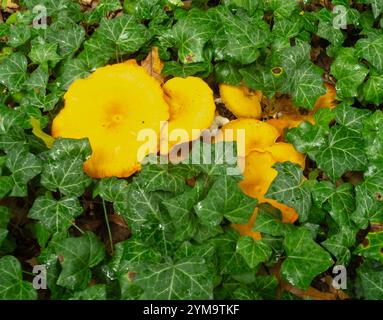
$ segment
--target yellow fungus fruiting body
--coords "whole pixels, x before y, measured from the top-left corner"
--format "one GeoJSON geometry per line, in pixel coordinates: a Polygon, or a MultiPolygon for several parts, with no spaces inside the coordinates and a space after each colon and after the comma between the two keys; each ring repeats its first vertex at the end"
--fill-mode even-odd
{"type": "Polygon", "coordinates": [[[261,101],[262,97],[262,93],[259,91],[250,91],[247,87],[243,86],[233,86],[225,84],[220,84],[219,87],[221,98],[227,109],[231,111],[237,118],[251,118],[260,119],[262,115],[261,101]]]}
{"type": "MultiPolygon", "coordinates": [[[[160,130],[160,122],[168,120],[169,116],[169,108],[162,91],[160,84],[132,59],[124,63],[106,66],[98,69],[86,79],[76,80],[70,87],[64,97],[65,101],[65,106],[53,121],[52,128],[52,137],[72,138],[76,139],[88,138],[92,148],[92,156],[84,163],[84,170],[90,176],[95,178],[110,177],[127,177],[140,169],[140,159],[138,155],[138,150],[144,142],[137,140],[138,133],[144,129],[152,129],[159,138],[160,130]]],[[[148,147],[148,151],[140,158],[149,153],[158,151],[158,141],[152,141],[148,147]]]]}
{"type": "Polygon", "coordinates": [[[336,97],[336,89],[331,85],[327,83],[325,83],[326,90],[327,90],[325,94],[318,98],[314,107],[314,112],[321,108],[334,108],[336,105],[336,101],[335,103],[336,97]]]}
{"type": "Polygon", "coordinates": [[[223,126],[219,134],[216,139],[217,142],[222,141],[237,141],[238,156],[245,156],[255,149],[264,148],[273,145],[279,136],[278,130],[271,125],[256,119],[250,119],[242,118],[231,121],[223,126]],[[244,132],[244,136],[238,137],[241,133],[240,129],[244,132]],[[244,146],[242,145],[244,142],[244,146]]]}
{"type": "MultiPolygon", "coordinates": [[[[265,197],[268,190],[273,181],[277,176],[277,172],[273,167],[275,163],[290,161],[299,164],[304,170],[305,164],[305,156],[295,150],[295,148],[290,144],[282,142],[278,142],[258,149],[254,149],[246,155],[245,161],[245,165],[243,174],[244,178],[239,184],[242,191],[249,196],[258,199],[259,203],[265,202],[280,210],[282,215],[282,222],[287,223],[293,223],[298,219],[298,215],[294,209],[276,201],[265,197]]],[[[262,238],[258,232],[251,231],[259,209],[255,209],[251,218],[247,224],[231,225],[242,235],[247,235],[256,240],[262,238]]]]}
{"type": "Polygon", "coordinates": [[[169,106],[169,112],[170,116],[168,124],[162,129],[161,138],[161,146],[160,150],[162,154],[168,154],[174,146],[190,141],[198,139],[204,129],[208,129],[214,121],[216,105],[215,104],[212,89],[201,79],[196,77],[178,78],[169,79],[164,85],[163,89],[166,101],[169,106]]]}

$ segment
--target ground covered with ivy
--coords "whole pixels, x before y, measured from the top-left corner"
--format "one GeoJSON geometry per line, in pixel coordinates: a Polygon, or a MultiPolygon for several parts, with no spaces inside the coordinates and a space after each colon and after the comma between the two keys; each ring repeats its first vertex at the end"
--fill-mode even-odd
{"type": "MultiPolygon", "coordinates": [[[[121,1],[21,0],[17,1],[1,1],[0,36],[0,299],[360,299],[383,299],[383,19],[383,2],[376,0],[295,1],[291,0],[227,0],[217,1],[141,0],[121,1]],[[306,123],[286,133],[286,140],[307,156],[306,171],[289,162],[275,165],[279,173],[269,190],[268,197],[295,208],[300,220],[293,225],[282,223],[279,211],[244,195],[238,186],[241,176],[226,175],[229,164],[147,164],[138,174],[128,179],[91,179],[83,171],[83,162],[92,152],[87,140],[59,139],[49,149],[30,124],[32,117],[49,134],[52,120],[63,105],[63,95],[74,80],[88,76],[95,68],[132,58],[143,61],[154,46],[159,47],[160,57],[165,63],[162,76],[200,76],[217,92],[217,83],[238,85],[242,82],[252,89],[261,90],[270,101],[283,97],[291,97],[293,103],[303,114],[314,107],[315,101],[325,93],[324,81],[335,85],[338,105],[335,109],[322,110],[315,115],[316,125],[306,123]],[[262,233],[262,241],[239,235],[229,224],[246,223],[257,205],[260,209],[253,229],[262,233]],[[48,290],[36,290],[32,285],[33,269],[36,265],[46,265],[48,290]],[[332,284],[334,265],[344,265],[347,271],[347,288],[335,289],[332,284]],[[346,27],[334,30],[333,23],[338,17],[332,8],[341,4],[345,11],[346,27]],[[43,6],[47,11],[46,29],[36,19],[40,11],[35,6],[43,6]]],[[[203,145],[192,147],[196,153],[203,145]]]]}

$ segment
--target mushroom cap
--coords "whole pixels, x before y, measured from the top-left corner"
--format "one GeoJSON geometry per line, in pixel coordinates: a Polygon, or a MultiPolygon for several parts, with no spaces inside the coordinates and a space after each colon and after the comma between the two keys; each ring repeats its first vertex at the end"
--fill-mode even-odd
{"type": "Polygon", "coordinates": [[[243,86],[233,86],[225,84],[220,84],[219,87],[221,98],[227,109],[231,111],[237,118],[251,118],[260,119],[262,114],[262,110],[260,102],[262,98],[262,92],[258,91],[250,91],[247,87],[243,86]]]}
{"type": "Polygon", "coordinates": [[[239,145],[243,141],[241,140],[238,141],[238,136],[239,130],[244,130],[245,144],[244,146],[240,145],[237,146],[238,152],[238,156],[244,156],[248,154],[255,149],[262,149],[273,145],[279,136],[278,130],[271,125],[262,121],[254,119],[244,118],[231,121],[227,124],[223,126],[219,134],[216,139],[217,142],[222,141],[237,141],[239,145]]]}
{"type": "Polygon", "coordinates": [[[297,127],[304,121],[307,121],[313,124],[315,123],[314,119],[312,115],[301,115],[303,116],[292,115],[286,114],[277,119],[270,119],[265,122],[271,125],[276,129],[278,130],[279,136],[283,136],[285,132],[285,130],[297,127]]]}
{"type": "Polygon", "coordinates": [[[246,158],[244,172],[244,180],[240,182],[240,186],[243,192],[249,196],[256,198],[261,202],[266,202],[281,210],[283,219],[283,222],[293,222],[299,217],[295,210],[272,199],[264,198],[271,184],[276,177],[278,173],[272,166],[277,162],[283,162],[290,161],[299,164],[303,169],[305,166],[305,156],[297,151],[295,149],[291,144],[280,142],[261,150],[253,150],[246,158]]]}
{"type": "Polygon", "coordinates": [[[169,108],[165,100],[160,84],[132,59],[124,63],[109,65],[98,69],[86,79],[76,80],[70,87],[64,97],[65,105],[52,123],[52,135],[56,137],[80,139],[81,138],[88,138],[93,152],[91,156],[84,164],[84,170],[91,177],[98,178],[114,176],[119,177],[127,177],[140,169],[140,162],[147,154],[158,151],[158,141],[152,141],[146,142],[147,152],[138,153],[138,150],[146,143],[138,140],[138,133],[144,129],[152,129],[159,138],[160,128],[160,122],[169,119],[169,108]]]}
{"type": "Polygon", "coordinates": [[[199,138],[202,130],[209,128],[214,120],[216,107],[214,101],[213,92],[209,86],[200,78],[194,77],[181,78],[177,77],[169,80],[164,84],[163,89],[166,101],[168,103],[170,116],[168,124],[163,127],[161,135],[161,154],[168,154],[172,148],[176,145],[195,140],[199,138]],[[181,133],[178,136],[177,132],[181,133]]]}

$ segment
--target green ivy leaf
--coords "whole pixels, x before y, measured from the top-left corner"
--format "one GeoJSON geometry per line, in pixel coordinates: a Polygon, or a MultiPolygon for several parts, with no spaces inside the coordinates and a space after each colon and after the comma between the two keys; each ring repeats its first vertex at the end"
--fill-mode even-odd
{"type": "Polygon", "coordinates": [[[383,103],[383,75],[375,72],[371,72],[369,76],[367,81],[363,84],[363,95],[366,102],[372,103],[376,105],[379,105],[383,103]]]}
{"type": "Polygon", "coordinates": [[[27,78],[27,61],[26,57],[22,54],[18,52],[11,55],[2,61],[0,65],[0,83],[4,85],[11,91],[17,91],[21,89],[24,82],[27,78]]]}
{"type": "Polygon", "coordinates": [[[334,18],[337,16],[329,10],[327,9],[323,9],[318,12],[319,23],[317,32],[316,32],[318,36],[327,40],[336,46],[341,46],[343,43],[345,38],[340,28],[336,28],[334,25],[334,18]]]}
{"type": "Polygon", "coordinates": [[[249,67],[244,68],[239,71],[243,77],[245,82],[251,89],[256,90],[261,90],[267,97],[271,98],[278,92],[280,92],[284,81],[286,81],[286,74],[287,73],[283,72],[279,75],[274,75],[272,72],[272,68],[263,68],[255,64],[254,64],[249,67]]]}
{"type": "Polygon", "coordinates": [[[44,163],[41,179],[41,184],[50,191],[54,191],[58,190],[66,196],[78,196],[82,195],[85,189],[93,181],[83,172],[83,162],[91,153],[91,148],[87,139],[78,140],[70,139],[57,139],[49,153],[49,158],[45,164],[44,163]]]}
{"type": "Polygon", "coordinates": [[[93,300],[91,301],[98,300],[106,300],[107,298],[107,292],[106,285],[104,284],[96,284],[96,285],[74,293],[73,297],[68,300],[93,300]]]}
{"type": "Polygon", "coordinates": [[[78,199],[76,198],[63,198],[58,201],[49,196],[41,196],[36,199],[32,207],[29,212],[28,216],[33,219],[39,220],[46,229],[52,233],[58,233],[62,231],[66,231],[73,223],[75,218],[80,215],[84,211],[78,199]]]}
{"type": "Polygon", "coordinates": [[[29,54],[29,57],[34,64],[39,64],[39,65],[51,62],[55,64],[62,59],[61,58],[57,53],[58,45],[57,43],[38,43],[33,45],[31,50],[29,54]]]}
{"type": "Polygon", "coordinates": [[[367,38],[359,39],[355,46],[358,56],[366,60],[375,68],[380,72],[383,72],[383,35],[377,36],[372,36],[372,34],[367,38]]]}
{"type": "Polygon", "coordinates": [[[294,145],[297,151],[307,154],[311,157],[310,158],[315,160],[318,153],[326,144],[326,130],[322,126],[314,125],[308,122],[302,122],[299,126],[290,130],[286,134],[286,140],[294,145]]]}
{"type": "Polygon", "coordinates": [[[145,228],[153,221],[160,220],[160,216],[161,214],[159,206],[159,199],[152,193],[147,192],[143,187],[137,184],[129,186],[127,201],[130,204],[122,214],[126,218],[129,223],[132,233],[140,232],[141,228],[145,228]]]}
{"type": "MultiPolygon", "coordinates": [[[[100,26],[88,41],[92,41],[93,38],[99,38],[103,44],[101,48],[94,53],[97,53],[104,50],[110,51],[110,47],[113,53],[119,56],[135,52],[147,42],[150,38],[150,34],[147,28],[143,24],[138,24],[132,16],[126,15],[122,15],[111,20],[107,19],[102,19],[100,26]]],[[[113,56],[108,57],[112,58],[113,56]]]]}
{"type": "Polygon", "coordinates": [[[100,180],[95,189],[93,193],[93,197],[100,195],[105,201],[112,202],[114,209],[118,214],[122,214],[126,209],[128,205],[128,186],[127,181],[113,177],[109,178],[105,178],[100,180]]]}
{"type": "Polygon", "coordinates": [[[285,236],[291,230],[292,226],[288,224],[282,223],[282,220],[280,212],[271,211],[267,211],[261,207],[258,212],[257,217],[252,230],[255,231],[268,234],[276,237],[279,236],[285,236]]]}
{"type": "Polygon", "coordinates": [[[350,248],[355,244],[356,238],[355,231],[347,227],[342,226],[337,234],[329,237],[324,241],[320,244],[324,247],[332,254],[336,257],[336,263],[339,265],[343,265],[347,266],[351,260],[351,255],[350,248]]]}
{"type": "Polygon", "coordinates": [[[6,163],[7,168],[12,172],[11,176],[13,187],[10,196],[21,197],[27,196],[27,183],[41,172],[42,166],[42,162],[34,155],[30,153],[23,147],[19,147],[9,151],[6,163]]]}
{"type": "Polygon", "coordinates": [[[358,133],[343,126],[333,126],[330,130],[327,144],[316,157],[319,168],[323,170],[335,181],[347,171],[353,171],[364,170],[366,166],[366,158],[363,152],[363,141],[358,133]]]}
{"type": "Polygon", "coordinates": [[[307,220],[310,208],[311,208],[311,197],[309,184],[304,179],[301,167],[299,165],[289,162],[278,163],[273,166],[278,172],[278,176],[274,180],[270,186],[265,196],[266,198],[270,198],[278,201],[296,210],[299,216],[299,220],[302,222],[307,220]]]}
{"type": "Polygon", "coordinates": [[[342,99],[352,97],[356,97],[358,94],[358,88],[362,83],[365,79],[369,71],[365,66],[359,63],[356,57],[356,49],[352,48],[343,48],[339,50],[337,57],[331,66],[331,73],[337,80],[336,86],[337,96],[342,99]]]}
{"type": "Polygon", "coordinates": [[[181,300],[212,299],[213,287],[211,273],[203,258],[198,257],[188,258],[174,262],[170,261],[166,263],[148,265],[138,273],[135,283],[143,289],[145,299],[181,300]]]}
{"type": "Polygon", "coordinates": [[[82,290],[86,288],[91,278],[91,273],[90,268],[94,267],[100,263],[104,259],[105,251],[104,247],[100,240],[91,232],[86,232],[81,237],[73,238],[69,238],[59,241],[52,240],[57,255],[62,266],[62,270],[57,281],[57,284],[66,288],[73,290],[82,290]]]}
{"type": "Polygon", "coordinates": [[[265,9],[273,11],[275,16],[281,16],[288,17],[291,15],[294,10],[298,9],[297,3],[294,1],[274,0],[270,0],[265,2],[265,9]]]}
{"type": "Polygon", "coordinates": [[[371,164],[365,174],[365,180],[361,184],[357,185],[355,189],[356,193],[356,209],[352,216],[352,219],[360,228],[365,229],[368,225],[369,222],[373,222],[380,223],[383,218],[383,202],[381,199],[383,192],[383,188],[381,187],[383,182],[383,170],[382,166],[378,163],[374,164],[371,164]]]}
{"type": "Polygon", "coordinates": [[[295,46],[284,49],[279,53],[277,53],[277,57],[285,71],[287,78],[283,85],[282,91],[289,93],[293,97],[294,105],[308,109],[313,109],[318,98],[325,93],[325,89],[323,85],[322,76],[323,71],[313,64],[310,60],[310,48],[309,44],[297,40],[295,46]]]}
{"type": "Polygon", "coordinates": [[[231,85],[238,86],[240,83],[242,79],[238,66],[235,65],[227,62],[222,62],[215,65],[215,71],[218,84],[219,83],[225,83],[231,85]]]}
{"type": "Polygon", "coordinates": [[[235,142],[220,142],[213,144],[205,143],[198,141],[194,142],[194,143],[188,158],[181,162],[183,164],[187,166],[196,173],[202,172],[211,177],[226,175],[235,176],[240,176],[241,172],[238,166],[237,149],[235,142]]]}
{"type": "Polygon", "coordinates": [[[287,234],[284,243],[287,258],[283,263],[281,267],[281,276],[293,285],[305,291],[310,285],[314,277],[328,269],[333,263],[330,255],[312,239],[310,231],[304,228],[299,228],[287,234]]]}
{"type": "Polygon", "coordinates": [[[249,64],[254,62],[259,56],[259,52],[257,49],[266,47],[269,42],[269,30],[260,16],[259,19],[251,19],[247,16],[234,15],[228,10],[222,7],[216,11],[222,23],[222,30],[217,30],[213,26],[212,31],[216,36],[213,41],[216,45],[216,60],[226,60],[243,64],[249,64]]]}
{"type": "Polygon", "coordinates": [[[0,179],[0,199],[2,199],[8,195],[14,187],[14,183],[12,177],[8,176],[1,176],[0,179]]]}
{"type": "Polygon", "coordinates": [[[10,26],[9,30],[8,39],[8,43],[10,46],[15,48],[25,44],[31,37],[31,28],[28,26],[21,24],[19,25],[14,25],[10,26]]]}
{"type": "Polygon", "coordinates": [[[364,120],[362,126],[363,126],[362,135],[365,142],[364,150],[365,150],[367,156],[370,161],[383,161],[383,114],[381,111],[377,111],[369,117],[364,120]]]}
{"type": "Polygon", "coordinates": [[[257,200],[249,197],[241,191],[238,185],[238,179],[227,175],[219,177],[214,183],[205,199],[195,205],[195,210],[201,222],[212,227],[219,225],[224,217],[233,223],[242,224],[247,223],[250,218],[257,203],[257,200]]]}
{"type": "Polygon", "coordinates": [[[65,58],[72,55],[79,49],[85,38],[85,31],[83,27],[76,24],[74,24],[64,29],[49,28],[47,32],[47,39],[51,42],[58,44],[58,53],[61,57],[65,58]]]}
{"type": "Polygon", "coordinates": [[[187,240],[191,238],[195,232],[197,227],[196,225],[197,223],[195,215],[193,212],[193,207],[199,201],[201,191],[199,187],[196,187],[180,195],[165,201],[163,203],[166,207],[169,214],[172,220],[175,230],[175,239],[182,241],[183,240],[187,240]]]}
{"type": "Polygon", "coordinates": [[[315,204],[319,207],[329,212],[329,213],[333,219],[340,227],[345,226],[351,226],[351,215],[355,209],[355,195],[353,185],[346,183],[341,184],[337,189],[331,182],[327,181],[322,181],[312,186],[312,196],[315,204]]]}
{"type": "Polygon", "coordinates": [[[237,244],[239,237],[238,233],[233,229],[226,229],[224,234],[218,236],[212,240],[217,252],[219,273],[222,274],[241,274],[247,272],[251,270],[243,256],[237,252],[237,244]]]}
{"type": "Polygon", "coordinates": [[[177,171],[177,169],[174,165],[170,164],[148,164],[143,167],[141,171],[139,176],[134,181],[144,187],[146,191],[150,192],[155,191],[165,191],[174,193],[178,194],[184,192],[187,186],[186,183],[186,178],[183,174],[183,172],[177,171]]]}
{"type": "Polygon", "coordinates": [[[116,252],[115,256],[113,258],[112,267],[114,271],[120,273],[124,273],[132,271],[137,271],[140,266],[147,263],[152,264],[160,263],[162,259],[161,253],[157,251],[146,243],[135,237],[133,237],[126,241],[118,243],[115,248],[116,252]]]}
{"type": "Polygon", "coordinates": [[[383,277],[382,266],[370,261],[366,260],[357,270],[357,280],[356,278],[357,295],[359,298],[363,298],[367,300],[383,300],[383,277]]]}
{"type": "Polygon", "coordinates": [[[41,89],[44,90],[47,86],[49,78],[49,74],[48,65],[46,64],[42,64],[35,70],[30,74],[29,78],[25,81],[24,85],[27,90],[41,89]]]}
{"type": "Polygon", "coordinates": [[[380,232],[369,232],[366,237],[364,241],[356,248],[355,253],[364,257],[368,259],[372,259],[381,262],[379,263],[383,263],[383,233],[382,231],[380,232]]]}
{"type": "Polygon", "coordinates": [[[205,60],[203,52],[204,47],[208,40],[212,38],[216,31],[214,28],[216,21],[215,17],[210,11],[202,11],[198,9],[193,9],[188,12],[188,14],[177,21],[177,22],[166,36],[178,49],[178,56],[181,62],[184,64],[200,62],[204,62],[205,60]]]}
{"type": "Polygon", "coordinates": [[[245,260],[250,268],[254,268],[260,264],[260,263],[265,262],[269,259],[272,253],[272,249],[266,243],[261,240],[254,240],[250,237],[246,236],[243,236],[239,238],[237,245],[237,251],[245,260]]]}
{"type": "Polygon", "coordinates": [[[180,64],[174,61],[165,62],[165,64],[162,73],[164,76],[168,76],[181,77],[186,78],[186,77],[202,73],[204,73],[210,69],[210,65],[204,62],[200,63],[180,64]]]}
{"type": "Polygon", "coordinates": [[[62,66],[58,74],[59,74],[57,82],[58,86],[63,89],[67,90],[72,82],[77,79],[83,78],[87,77],[90,73],[90,69],[87,65],[85,61],[78,58],[79,59],[70,59],[65,62],[62,66]]]}
{"type": "Polygon", "coordinates": [[[21,265],[19,261],[15,257],[11,256],[5,256],[0,259],[0,268],[1,272],[0,277],[0,300],[37,300],[37,294],[33,287],[31,283],[23,280],[21,265]]]}
{"type": "Polygon", "coordinates": [[[363,123],[365,119],[371,115],[371,111],[364,109],[360,109],[351,107],[343,103],[342,103],[334,109],[335,119],[337,123],[342,125],[346,127],[351,130],[355,131],[355,133],[359,134],[364,125],[363,123]]]}

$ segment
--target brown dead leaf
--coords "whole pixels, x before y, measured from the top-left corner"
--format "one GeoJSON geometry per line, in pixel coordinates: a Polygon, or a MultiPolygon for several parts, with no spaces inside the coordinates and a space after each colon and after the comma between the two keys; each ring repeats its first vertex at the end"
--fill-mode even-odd
{"type": "Polygon", "coordinates": [[[145,60],[141,61],[141,66],[145,68],[147,72],[162,84],[163,82],[164,84],[165,79],[161,74],[164,64],[161,60],[159,56],[158,48],[157,47],[153,47],[151,52],[148,55],[145,60]]]}

